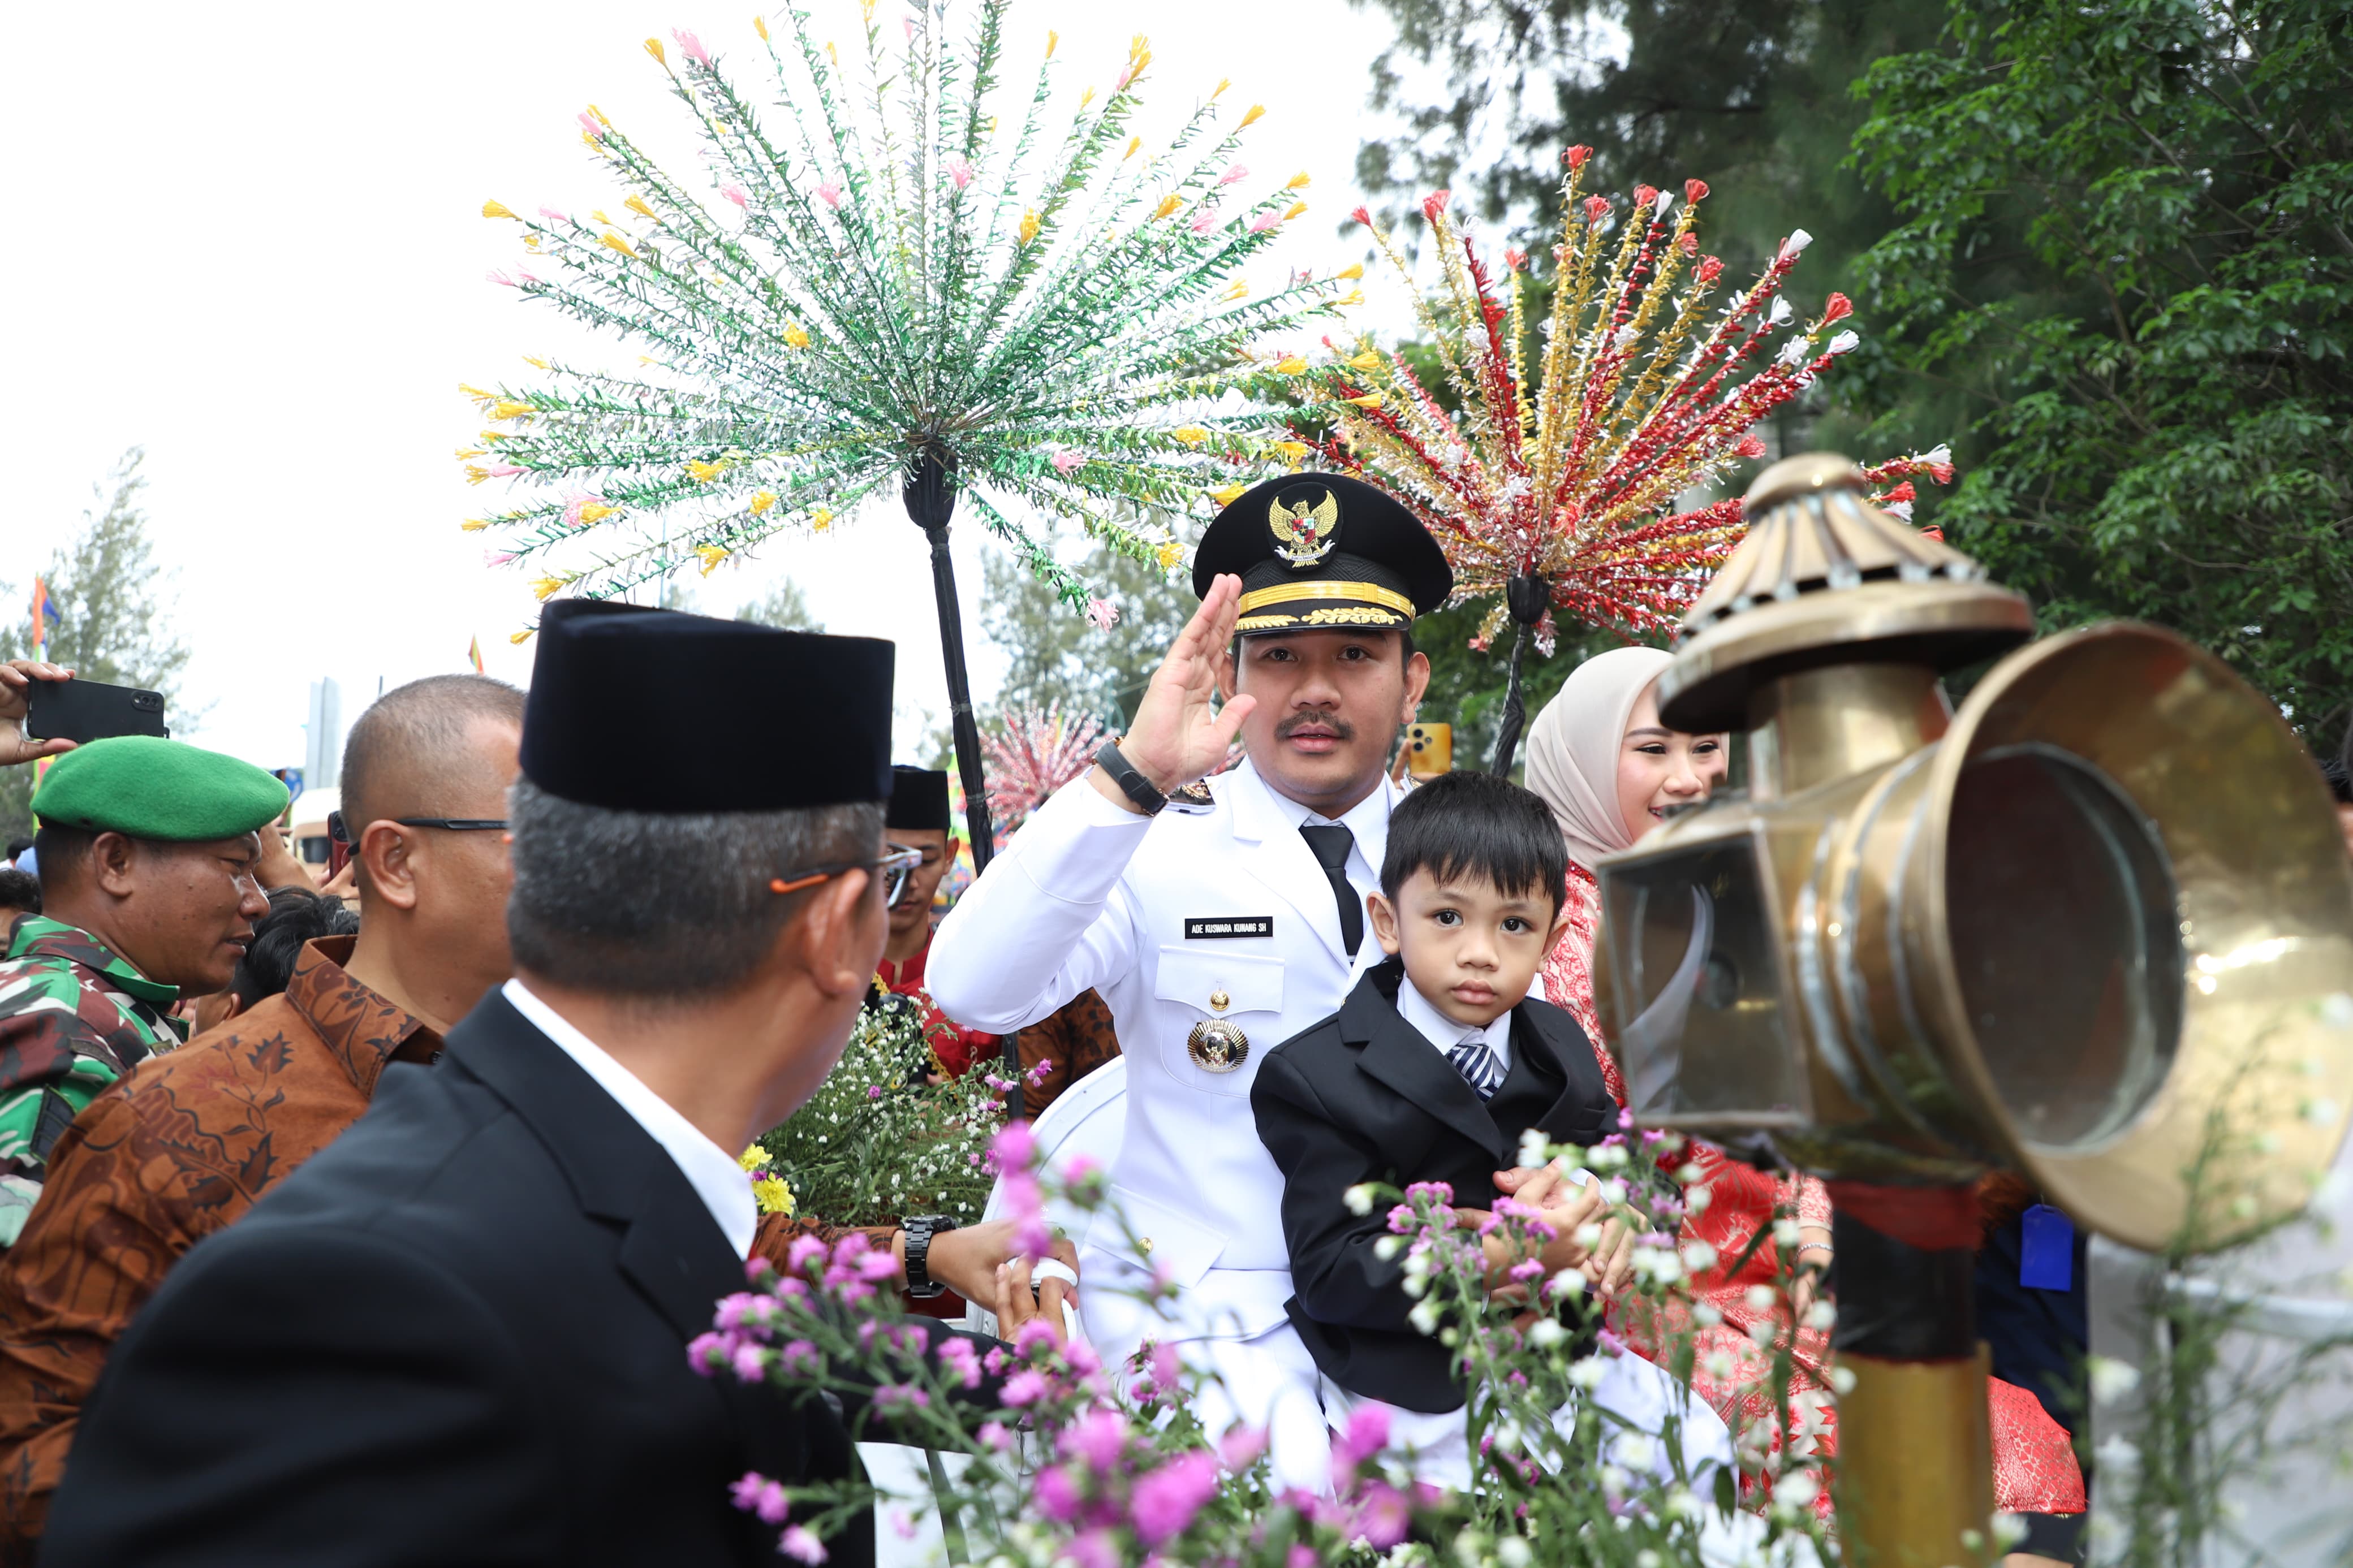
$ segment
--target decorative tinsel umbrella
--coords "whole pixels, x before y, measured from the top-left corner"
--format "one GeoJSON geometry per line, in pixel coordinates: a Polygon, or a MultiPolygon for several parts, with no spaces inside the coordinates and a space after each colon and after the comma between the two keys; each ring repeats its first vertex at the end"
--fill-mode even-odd
{"type": "MultiPolygon", "coordinates": [[[[1401,358],[1358,342],[1353,354],[1314,376],[1317,397],[1299,417],[1329,466],[1387,488],[1430,526],[1455,570],[1457,601],[1493,600],[1476,646],[1486,647],[1509,617],[1518,625],[1493,771],[1509,772],[1522,726],[1521,661],[1530,636],[1549,654],[1556,613],[1635,636],[1670,630],[1743,531],[1737,499],[1688,505],[1736,463],[1766,453],[1754,426],[1858,342],[1852,330],[1819,340],[1852,310],[1844,295],[1831,294],[1820,318],[1794,328],[1757,369],[1746,370],[1794,313],[1780,291],[1810,237],[1793,233],[1755,283],[1710,313],[1722,261],[1701,254],[1694,219],[1707,185],[1691,179],[1679,214],[1672,196],[1642,184],[1614,242],[1614,204],[1579,190],[1590,148],[1569,148],[1550,314],[1540,325],[1534,387],[1527,366],[1522,251],[1505,249],[1502,286],[1436,193],[1421,204],[1442,264],[1442,303],[1419,303],[1421,327],[1460,407],[1446,409],[1401,358]]],[[[1876,484],[1922,474],[1950,479],[1949,456],[1942,449],[1866,470],[1876,484]]],[[[1410,269],[1363,207],[1354,215],[1410,283],[1410,269]]],[[[1910,487],[1878,499],[1910,500],[1910,487]]]]}
{"type": "Polygon", "coordinates": [[[1090,715],[1067,716],[1058,702],[1043,710],[1016,706],[1007,712],[999,728],[981,737],[989,765],[989,812],[1003,832],[1009,834],[1058,790],[1090,769],[1104,733],[1103,723],[1090,715]]]}
{"type": "Polygon", "coordinates": [[[645,348],[642,374],[533,360],[544,377],[525,387],[466,388],[495,426],[465,458],[472,480],[511,477],[538,487],[537,499],[466,525],[501,531],[494,563],[535,567],[538,595],[612,595],[698,561],[705,573],[776,533],[821,531],[863,498],[894,489],[928,538],[976,862],[986,865],[991,839],[948,545],[948,520],[959,498],[1076,608],[1086,588],[1018,518],[1021,510],[1075,520],[1093,538],[1172,568],[1183,549],[1166,527],[1114,519],[1180,513],[1200,503],[1203,487],[1303,457],[1261,401],[1284,376],[1247,352],[1257,337],[1336,311],[1341,279],[1291,276],[1257,296],[1238,274],[1300,212],[1304,174],[1254,198],[1231,193],[1249,174],[1232,154],[1261,108],[1229,114],[1211,92],[1163,148],[1148,152],[1128,128],[1151,50],[1139,36],[1101,97],[1090,87],[1071,110],[1052,106],[1054,35],[1025,100],[997,118],[1006,0],[982,0],[963,41],[950,41],[947,0],[928,0],[887,40],[867,3],[851,67],[792,9],[776,36],[755,21],[774,88],[745,96],[692,33],[646,43],[702,127],[705,164],[688,177],[668,174],[594,105],[580,116],[585,142],[626,188],[615,215],[522,216],[492,201],[484,215],[522,223],[531,262],[561,269],[493,278],[645,348]]]}

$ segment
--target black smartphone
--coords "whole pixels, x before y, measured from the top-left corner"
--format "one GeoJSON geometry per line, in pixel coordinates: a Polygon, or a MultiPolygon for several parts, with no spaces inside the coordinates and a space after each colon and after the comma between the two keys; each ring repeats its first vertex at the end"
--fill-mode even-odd
{"type": "Polygon", "coordinates": [[[61,739],[86,742],[123,735],[169,736],[164,721],[164,699],[157,692],[106,684],[77,678],[64,681],[32,680],[28,692],[29,711],[26,728],[30,737],[40,740],[61,739]]]}

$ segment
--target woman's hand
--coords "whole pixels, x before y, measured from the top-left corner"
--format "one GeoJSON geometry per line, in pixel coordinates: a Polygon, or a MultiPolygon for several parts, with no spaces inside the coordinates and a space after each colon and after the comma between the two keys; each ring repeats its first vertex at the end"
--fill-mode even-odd
{"type": "Polygon", "coordinates": [[[1060,1279],[1050,1279],[1033,1290],[1032,1266],[1028,1258],[1016,1258],[997,1267],[995,1307],[998,1337],[1011,1342],[1025,1324],[1034,1320],[1041,1323],[1058,1346],[1066,1342],[1065,1308],[1076,1301],[1071,1287],[1060,1279]]]}

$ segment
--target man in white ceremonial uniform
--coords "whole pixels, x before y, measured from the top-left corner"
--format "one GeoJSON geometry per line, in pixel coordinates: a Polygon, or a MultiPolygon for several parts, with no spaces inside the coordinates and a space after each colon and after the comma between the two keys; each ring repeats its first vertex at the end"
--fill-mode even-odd
{"type": "Polygon", "coordinates": [[[1385,773],[1389,751],[1428,685],[1429,663],[1411,645],[1411,619],[1444,603],[1452,576],[1436,542],[1402,505],[1369,486],[1340,476],[1302,473],[1258,486],[1220,512],[1197,551],[1193,584],[1204,601],[1153,679],[1128,733],[1099,752],[1097,766],[1038,811],[941,925],[928,971],[934,1000],[967,1026],[1006,1033],[1039,1020],[1092,986],[1108,1002],[1127,1063],[1127,1121],[1110,1204],[1081,1243],[1084,1329],[1108,1363],[1124,1360],[1149,1340],[1170,1343],[1222,1381],[1201,1415],[1212,1432],[1235,1418],[1269,1428],[1280,1483],[1327,1487],[1327,1434],[1314,1365],[1284,1314],[1293,1289],[1280,1211],[1283,1179],[1255,1131],[1250,1092],[1265,1051],[1331,1014],[1381,950],[1366,933],[1365,894],[1376,889],[1396,790],[1385,773]],[[1156,1272],[1176,1286],[1175,1300],[1155,1307],[1137,1299],[1156,1272]],[[1201,785],[1240,732],[1249,760],[1201,785]]]}

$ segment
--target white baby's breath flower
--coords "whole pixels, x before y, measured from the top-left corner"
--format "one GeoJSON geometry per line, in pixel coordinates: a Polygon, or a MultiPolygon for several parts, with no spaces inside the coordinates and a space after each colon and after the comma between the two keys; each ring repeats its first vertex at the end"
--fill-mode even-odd
{"type": "Polygon", "coordinates": [[[1704,1213],[1712,1204],[1713,1192],[1710,1185],[1702,1184],[1689,1186],[1685,1191],[1684,1201],[1687,1209],[1694,1215],[1704,1213]]]}
{"type": "Polygon", "coordinates": [[[1991,1521],[1991,1534],[1998,1549],[2004,1552],[2024,1539],[2029,1530],[2024,1520],[2015,1513],[2004,1511],[1995,1513],[1991,1521]]]}
{"type": "Polygon", "coordinates": [[[1588,1221],[1579,1226],[1574,1234],[1574,1238],[1577,1246],[1588,1251],[1598,1245],[1602,1235],[1603,1227],[1599,1223],[1588,1221]]]}
{"type": "Polygon", "coordinates": [[[1727,1352],[1717,1351],[1709,1353],[1701,1363],[1710,1376],[1719,1381],[1728,1381],[1734,1376],[1737,1369],[1736,1361],[1727,1352]]]}
{"type": "Polygon", "coordinates": [[[1346,1206],[1351,1213],[1359,1216],[1368,1215],[1375,1201],[1376,1192],[1373,1184],[1359,1184],[1347,1188],[1343,1197],[1346,1206]]]}
{"type": "Polygon", "coordinates": [[[1776,1293],[1772,1287],[1757,1283],[1747,1288],[1744,1295],[1745,1301],[1751,1310],[1761,1311],[1770,1310],[1775,1303],[1776,1293]]]}
{"type": "Polygon", "coordinates": [[[1550,1283],[1554,1291],[1562,1296],[1572,1298],[1581,1295],[1587,1288],[1587,1281],[1583,1274],[1576,1268],[1567,1268],[1552,1275],[1550,1283]]]}
{"type": "Polygon", "coordinates": [[[1837,1316],[1836,1307],[1832,1302],[1826,1300],[1816,1300],[1810,1309],[1807,1317],[1807,1325],[1815,1330],[1826,1332],[1835,1326],[1837,1316]]]}
{"type": "Polygon", "coordinates": [[[1782,1478],[1777,1486],[1777,1495],[1789,1503],[1793,1508],[1803,1509],[1810,1506],[1820,1490],[1819,1485],[1811,1475],[1802,1470],[1782,1478]]]}
{"type": "Polygon", "coordinates": [[[1597,1170],[1612,1170],[1625,1165],[1629,1161],[1628,1153],[1621,1145],[1599,1145],[1588,1152],[1588,1163],[1597,1170]]]}
{"type": "Polygon", "coordinates": [[[1652,1467],[1657,1457],[1655,1444],[1650,1436],[1636,1431],[1620,1435],[1612,1446],[1615,1458],[1631,1468],[1647,1470],[1652,1467]]]}
{"type": "Polygon", "coordinates": [[[1795,1247],[1802,1239],[1802,1228],[1799,1223],[1792,1218],[1777,1219],[1773,1226],[1773,1236],[1777,1246],[1784,1249],[1795,1247]]]}
{"type": "Polygon", "coordinates": [[[1834,1391],[1841,1396],[1851,1392],[1855,1383],[1855,1374],[1850,1367],[1835,1366],[1829,1371],[1829,1379],[1834,1391]]]}
{"type": "Polygon", "coordinates": [[[1440,1305],[1435,1300],[1426,1299],[1419,1301],[1409,1314],[1409,1321],[1417,1331],[1424,1335],[1434,1334],[1438,1326],[1440,1305]]]}
{"type": "Polygon", "coordinates": [[[1596,1387],[1607,1376],[1608,1362],[1598,1354],[1583,1358],[1571,1364],[1567,1373],[1567,1380],[1576,1387],[1588,1391],[1596,1387]]]}
{"type": "Polygon", "coordinates": [[[1373,1249],[1377,1259],[1385,1262],[1393,1260],[1405,1245],[1404,1237],[1394,1235],[1387,1235],[1376,1241],[1373,1249]]]}
{"type": "Polygon", "coordinates": [[[1687,1163],[1673,1172],[1674,1181],[1687,1187],[1701,1182],[1704,1174],[1703,1168],[1696,1163],[1687,1163]]]}
{"type": "Polygon", "coordinates": [[[1679,1250],[1683,1266],[1694,1274],[1704,1272],[1718,1261],[1717,1248],[1704,1241],[1695,1241],[1685,1245],[1679,1250]]]}
{"type": "Polygon", "coordinates": [[[1539,1349],[1552,1349],[1566,1342],[1568,1336],[1567,1331],[1556,1319],[1547,1317],[1540,1319],[1531,1326],[1528,1334],[1529,1343],[1539,1349]]]}
{"type": "Polygon", "coordinates": [[[1776,1324],[1770,1318],[1752,1323],[1747,1330],[1748,1337],[1761,1348],[1771,1348],[1778,1332],[1776,1324]]]}
{"type": "Polygon", "coordinates": [[[1533,1562],[1534,1551],[1525,1540],[1517,1536],[1509,1536],[1498,1542],[1495,1556],[1504,1568],[1526,1568],[1533,1562]]]}
{"type": "Polygon", "coordinates": [[[1721,1310],[1710,1303],[1702,1301],[1694,1304],[1691,1310],[1692,1321],[1700,1327],[1710,1328],[1720,1325],[1724,1321],[1721,1310]]]}
{"type": "Polygon", "coordinates": [[[2138,1369],[2126,1363],[2105,1356],[2094,1355],[2087,1358],[2086,1368],[2091,1393],[2095,1405],[2111,1404],[2133,1392],[2142,1379],[2138,1369]]]}
{"type": "Polygon", "coordinates": [[[1614,1463],[1605,1463],[1599,1468],[1598,1477],[1605,1492],[1614,1496],[1623,1495],[1632,1478],[1624,1468],[1614,1463]]]}
{"type": "Polygon", "coordinates": [[[1645,1548],[1637,1552],[1635,1559],[1635,1568],[1662,1568],[1663,1560],[1655,1549],[1645,1548]]]}
{"type": "Polygon", "coordinates": [[[1520,1142],[1517,1158],[1518,1167],[1525,1169],[1541,1168],[1550,1158],[1548,1141],[1541,1128],[1530,1127],[1524,1131],[1520,1142]]]}

